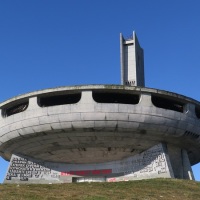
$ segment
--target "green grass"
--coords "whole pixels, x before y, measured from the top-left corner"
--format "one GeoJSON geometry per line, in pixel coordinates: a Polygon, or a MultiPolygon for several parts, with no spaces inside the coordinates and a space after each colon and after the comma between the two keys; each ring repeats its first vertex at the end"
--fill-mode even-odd
{"type": "Polygon", "coordinates": [[[200,183],[198,182],[186,180],[168,179],[151,179],[147,180],[125,182],[105,183],[78,183],[43,185],[34,184],[30,185],[2,184],[0,186],[0,199],[5,200],[60,200],[64,199],[75,200],[126,200],[173,200],[200,200],[200,183]]]}

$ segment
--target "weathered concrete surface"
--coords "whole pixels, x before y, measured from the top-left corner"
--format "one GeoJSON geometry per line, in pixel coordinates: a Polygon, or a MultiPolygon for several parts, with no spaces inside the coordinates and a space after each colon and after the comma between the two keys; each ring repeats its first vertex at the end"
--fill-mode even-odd
{"type": "Polygon", "coordinates": [[[174,176],[169,159],[165,145],[161,143],[139,154],[121,160],[110,162],[105,163],[85,164],[69,164],[46,162],[29,158],[25,156],[21,156],[13,155],[12,156],[6,177],[3,183],[56,183],[73,182],[96,181],[94,182],[105,181],[112,182],[119,181],[123,181],[162,177],[169,178],[173,178],[174,176]]]}
{"type": "Polygon", "coordinates": [[[171,145],[167,145],[168,153],[170,160],[173,172],[174,172],[174,177],[176,178],[183,179],[187,179],[194,180],[194,176],[192,170],[189,159],[188,160],[188,155],[186,151],[176,146],[171,145]]]}
{"type": "Polygon", "coordinates": [[[145,86],[144,75],[144,55],[143,50],[140,46],[135,32],[133,32],[132,37],[127,39],[124,39],[121,33],[120,36],[120,51],[121,71],[121,84],[123,85],[136,86],[140,86],[144,87],[145,86]]]}
{"type": "Polygon", "coordinates": [[[37,159],[54,162],[79,163],[100,163],[118,160],[135,155],[146,150],[162,141],[168,144],[173,145],[188,152],[190,163],[194,164],[200,161],[200,137],[199,139],[200,127],[199,119],[195,113],[195,107],[199,106],[199,102],[183,96],[174,93],[146,88],[117,86],[118,85],[99,85],[95,86],[86,86],[66,87],[46,90],[31,93],[14,98],[2,103],[0,107],[2,111],[8,106],[14,105],[18,102],[26,99],[29,103],[28,107],[25,111],[6,117],[0,116],[0,154],[4,159],[9,160],[13,154],[25,155],[37,159]],[[129,104],[111,103],[99,103],[95,102],[92,95],[92,91],[111,92],[138,94],[140,97],[139,103],[134,105],[129,104]],[[39,107],[38,99],[43,96],[81,92],[81,98],[78,103],[46,107],[39,107]],[[151,100],[153,94],[157,94],[185,103],[183,112],[178,112],[171,110],[156,107],[151,100]]]}

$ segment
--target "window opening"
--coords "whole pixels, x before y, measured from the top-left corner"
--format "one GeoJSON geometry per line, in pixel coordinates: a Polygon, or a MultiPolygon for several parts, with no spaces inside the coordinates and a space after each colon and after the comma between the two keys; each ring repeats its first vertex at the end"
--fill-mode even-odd
{"type": "Polygon", "coordinates": [[[76,93],[78,94],[73,94],[61,95],[57,95],[44,97],[40,97],[39,100],[39,106],[44,107],[54,106],[61,105],[70,104],[74,104],[79,102],[81,98],[81,93],[76,93]]]}
{"type": "Polygon", "coordinates": [[[102,92],[97,92],[93,91],[93,93],[92,93],[94,101],[96,101],[98,103],[112,103],[129,104],[138,104],[139,102],[139,95],[133,94],[116,93],[102,92]]]}
{"type": "Polygon", "coordinates": [[[195,111],[196,117],[200,119],[200,106],[195,106],[195,111]]]}
{"type": "Polygon", "coordinates": [[[24,111],[28,108],[28,101],[26,102],[15,105],[11,107],[5,108],[3,111],[3,116],[7,117],[24,111]]]}
{"type": "Polygon", "coordinates": [[[160,97],[152,95],[152,103],[155,104],[153,105],[157,107],[166,109],[175,111],[180,112],[182,112],[183,114],[184,104],[184,103],[177,101],[169,99],[164,97],[160,97]]]}
{"type": "Polygon", "coordinates": [[[193,132],[189,131],[185,131],[184,136],[190,136],[191,138],[198,139],[199,137],[199,135],[193,132]]]}

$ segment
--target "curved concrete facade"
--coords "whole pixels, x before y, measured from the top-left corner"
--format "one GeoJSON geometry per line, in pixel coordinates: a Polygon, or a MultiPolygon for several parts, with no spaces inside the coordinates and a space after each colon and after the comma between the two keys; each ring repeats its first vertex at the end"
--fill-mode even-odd
{"type": "Polygon", "coordinates": [[[115,85],[90,85],[86,86],[63,87],[33,92],[10,99],[0,104],[2,114],[0,120],[0,154],[5,160],[10,160],[12,154],[27,156],[32,158],[50,162],[55,162],[73,164],[104,163],[124,159],[141,153],[159,143],[163,143],[170,147],[183,149],[187,152],[191,164],[197,164],[200,160],[200,123],[198,115],[195,111],[200,106],[199,102],[181,95],[164,91],[154,89],[138,87],[131,87],[115,85]],[[136,94],[139,98],[138,104],[114,103],[97,103],[92,96],[94,92],[126,94],[136,94]],[[81,97],[77,103],[42,107],[40,105],[40,98],[44,97],[80,93],[81,97]],[[166,109],[155,106],[152,102],[152,95],[161,97],[181,103],[183,107],[182,113],[170,109],[166,109]],[[4,114],[6,109],[21,103],[22,102],[28,102],[27,108],[21,112],[7,116],[4,114]]]}

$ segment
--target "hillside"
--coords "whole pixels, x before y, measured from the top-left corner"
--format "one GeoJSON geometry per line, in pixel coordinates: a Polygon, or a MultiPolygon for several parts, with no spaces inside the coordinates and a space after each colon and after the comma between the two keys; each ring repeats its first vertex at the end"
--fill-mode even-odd
{"type": "Polygon", "coordinates": [[[12,185],[0,184],[0,199],[5,200],[25,200],[23,199],[32,200],[53,200],[72,199],[74,200],[78,199],[85,200],[115,200],[123,199],[130,200],[128,199],[137,200],[156,200],[160,199],[165,200],[172,200],[170,199],[179,200],[200,200],[200,182],[190,181],[186,180],[166,179],[154,179],[150,180],[134,181],[129,182],[107,183],[77,183],[67,184],[45,185],[12,185]]]}

